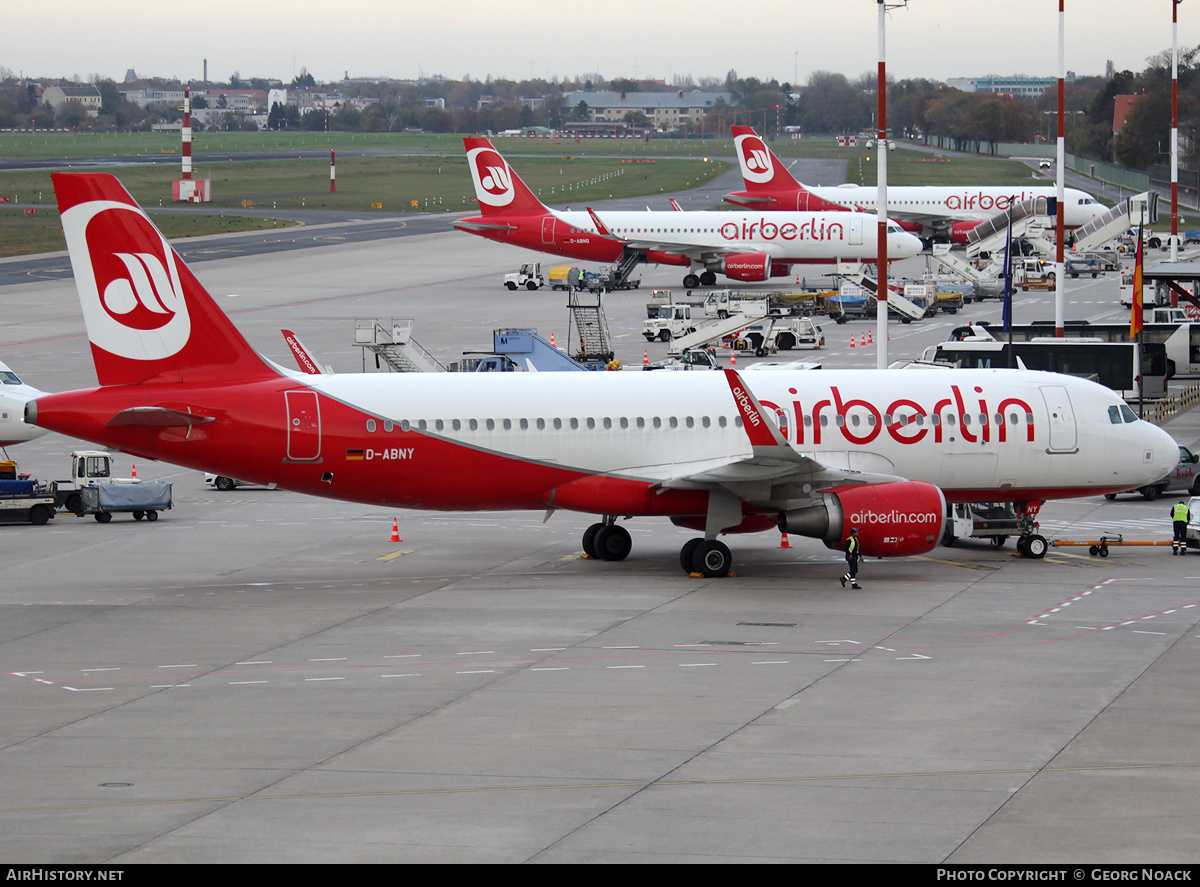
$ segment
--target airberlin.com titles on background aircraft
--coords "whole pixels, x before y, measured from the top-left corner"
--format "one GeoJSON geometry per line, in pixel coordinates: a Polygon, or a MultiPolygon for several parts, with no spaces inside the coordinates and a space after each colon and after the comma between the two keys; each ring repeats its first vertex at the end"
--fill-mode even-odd
{"type": "MultiPolygon", "coordinates": [[[[873,186],[810,186],[798,182],[751,127],[735,126],[731,129],[746,189],[725,195],[726,202],[754,209],[777,211],[810,210],[875,212],[879,190],[873,186]]],[[[888,185],[888,215],[901,221],[906,230],[917,231],[926,237],[939,236],[965,242],[966,232],[981,221],[1006,210],[1012,201],[1056,197],[1056,186],[898,186],[888,185]]],[[[1105,207],[1088,193],[1067,187],[1064,192],[1064,225],[1069,228],[1080,227],[1104,211],[1105,207]]]]}
{"type": "Polygon", "coordinates": [[[1009,501],[1025,503],[1128,489],[1156,481],[1173,467],[1179,450],[1165,432],[1135,417],[1112,391],[1080,378],[1013,370],[913,370],[779,371],[754,374],[753,387],[735,372],[604,372],[440,374],[305,373],[276,366],[253,349],[115,178],[99,173],[54,173],[53,178],[99,384],[95,389],[42,395],[26,406],[27,421],[127,453],[309,494],[390,507],[441,510],[568,510],[601,515],[584,536],[584,549],[600,559],[621,560],[632,546],[619,516],[659,516],[702,533],[681,548],[680,566],[712,577],[728,574],[733,557],[718,535],[781,528],[839,547],[855,525],[864,555],[897,556],[929,552],[941,539],[947,501],[1009,501]]]}
{"type": "MultiPolygon", "coordinates": [[[[543,205],[486,138],[464,138],[468,162],[481,214],[454,222],[456,228],[496,241],[573,259],[611,263],[633,256],[644,262],[688,267],[684,286],[713,285],[719,273],[737,281],[760,282],[773,277],[790,276],[793,264],[824,264],[839,261],[875,261],[877,245],[873,221],[841,211],[739,214],[702,211],[558,211],[543,205]]],[[[920,241],[890,222],[888,238],[888,259],[904,259],[920,253],[920,241]]]]}

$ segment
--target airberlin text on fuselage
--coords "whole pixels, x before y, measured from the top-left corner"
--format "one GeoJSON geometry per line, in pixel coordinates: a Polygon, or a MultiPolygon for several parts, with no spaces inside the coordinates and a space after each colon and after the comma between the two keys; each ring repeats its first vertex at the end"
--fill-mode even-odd
{"type": "Polygon", "coordinates": [[[790,222],[779,224],[764,218],[757,220],[750,220],[743,218],[740,222],[732,221],[722,224],[719,230],[720,235],[727,240],[804,240],[826,241],[831,240],[845,240],[844,226],[838,222],[831,223],[811,221],[800,224],[790,222]]]}
{"type": "MultiPolygon", "coordinates": [[[[855,398],[845,399],[837,386],[831,386],[829,397],[815,401],[807,412],[798,399],[782,405],[760,398],[761,406],[775,411],[783,424],[791,426],[788,434],[796,444],[822,445],[823,431],[839,431],[848,442],[857,445],[870,444],[885,430],[892,439],[901,444],[917,444],[932,432],[934,443],[942,442],[945,435],[952,434],[967,442],[1007,442],[1011,414],[1017,417],[1015,428],[1025,427],[1025,440],[1032,442],[1035,436],[1034,413],[1026,401],[1016,397],[1008,397],[996,404],[988,404],[981,387],[977,386],[965,396],[958,385],[950,385],[949,396],[940,399],[929,408],[911,399],[899,397],[882,410],[870,401],[855,398]],[[811,429],[811,441],[806,440],[807,429],[811,429]],[[950,425],[946,417],[956,417],[950,425]]],[[[796,388],[788,388],[790,395],[798,394],[796,388]]]]}
{"type": "Polygon", "coordinates": [[[1008,195],[994,195],[981,192],[948,195],[945,201],[945,206],[951,210],[970,210],[974,209],[985,210],[1005,210],[1010,206],[1010,202],[1018,202],[1037,195],[1023,191],[1008,195]]]}

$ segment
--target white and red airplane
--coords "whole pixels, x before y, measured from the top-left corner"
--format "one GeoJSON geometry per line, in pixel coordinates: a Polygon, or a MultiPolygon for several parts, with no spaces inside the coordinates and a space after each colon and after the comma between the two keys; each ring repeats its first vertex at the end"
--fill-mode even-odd
{"type": "Polygon", "coordinates": [[[23,421],[26,402],[46,393],[24,383],[6,364],[0,361],[0,448],[26,442],[40,437],[47,433],[45,429],[31,425],[23,421]]]}
{"type": "MultiPolygon", "coordinates": [[[[877,244],[873,221],[839,212],[799,212],[743,215],[708,211],[557,211],[543,205],[486,138],[465,137],[464,142],[481,214],[454,222],[456,228],[495,241],[572,259],[613,263],[634,257],[643,262],[689,267],[683,282],[687,288],[714,284],[718,273],[738,281],[755,282],[788,275],[793,264],[824,264],[844,260],[875,261],[877,244]]],[[[902,259],[920,254],[919,240],[889,222],[888,259],[902,259]]]]}
{"type": "MultiPolygon", "coordinates": [[[[727,202],[752,209],[783,211],[859,211],[874,214],[878,198],[877,188],[847,184],[827,187],[805,185],[797,181],[750,126],[732,126],[734,141],[746,188],[723,196],[727,202]]],[[[887,211],[904,229],[924,236],[966,242],[967,232],[984,220],[1006,210],[1012,201],[1057,196],[1054,186],[896,186],[888,185],[887,211]]],[[[1064,225],[1068,228],[1079,227],[1106,210],[1091,194],[1067,187],[1064,192],[1064,225]]]]}
{"type": "MultiPolygon", "coordinates": [[[[1015,370],[915,370],[779,371],[743,377],[734,372],[682,373],[308,374],[275,365],[252,348],[114,177],[97,173],[54,173],[53,178],[99,384],[93,389],[41,395],[26,408],[28,422],[129,453],[304,493],[388,507],[439,510],[570,510],[602,516],[584,535],[584,550],[600,559],[621,560],[631,551],[630,535],[616,520],[622,516],[658,516],[703,533],[682,547],[682,568],[715,577],[729,573],[733,556],[718,535],[775,529],[818,538],[836,549],[856,526],[865,556],[901,556],[928,552],[941,539],[948,501],[1013,501],[1030,513],[1042,500],[1127,490],[1156,481],[1174,468],[1179,448],[1164,431],[1137,418],[1111,390],[1080,378],[1015,370]]],[[[1035,558],[1045,553],[1045,539],[1027,533],[1021,551],[1035,558]]]]}

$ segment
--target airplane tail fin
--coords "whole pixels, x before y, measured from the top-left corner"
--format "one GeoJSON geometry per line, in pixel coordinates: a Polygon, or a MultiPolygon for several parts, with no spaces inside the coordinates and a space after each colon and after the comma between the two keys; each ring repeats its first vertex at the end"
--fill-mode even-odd
{"type": "Polygon", "coordinates": [[[122,185],[112,175],[97,173],[52,173],[52,177],[98,380],[102,386],[132,384],[150,380],[175,381],[247,381],[275,373],[238,331],[122,185]]]}
{"type": "Polygon", "coordinates": [[[519,215],[544,213],[549,211],[512,169],[487,138],[467,136],[464,140],[468,163],[480,209],[482,215],[519,215]]]}
{"type": "Polygon", "coordinates": [[[740,166],[748,192],[787,189],[799,189],[803,186],[796,180],[750,126],[733,126],[731,129],[740,166]]]}

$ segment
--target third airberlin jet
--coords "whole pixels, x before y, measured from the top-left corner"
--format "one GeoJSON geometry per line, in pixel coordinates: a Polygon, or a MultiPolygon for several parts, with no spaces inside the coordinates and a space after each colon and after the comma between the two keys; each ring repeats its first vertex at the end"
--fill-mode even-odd
{"type": "MultiPolygon", "coordinates": [[[[898,186],[888,185],[887,214],[901,222],[905,229],[918,232],[924,237],[966,242],[966,232],[984,220],[1006,210],[1011,203],[1037,197],[1048,198],[1056,195],[1055,186],[1005,186],[983,185],[941,186],[898,186]]],[[[791,212],[797,210],[844,211],[848,210],[874,214],[878,196],[878,188],[846,184],[826,187],[805,185],[797,181],[750,126],[733,126],[732,131],[746,189],[724,195],[727,202],[753,209],[791,212]]],[[[1065,192],[1064,223],[1067,228],[1079,227],[1105,211],[1105,207],[1084,191],[1067,188],[1065,192]]]]}

